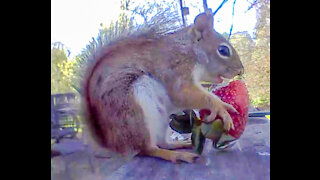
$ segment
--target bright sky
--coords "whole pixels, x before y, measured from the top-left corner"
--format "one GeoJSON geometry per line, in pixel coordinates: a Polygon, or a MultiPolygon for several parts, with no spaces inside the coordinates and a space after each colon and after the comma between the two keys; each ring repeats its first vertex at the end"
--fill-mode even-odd
{"type": "MultiPolygon", "coordinates": [[[[73,57],[82,51],[82,49],[86,47],[90,40],[98,35],[98,31],[101,23],[106,24],[110,23],[111,20],[116,20],[120,11],[120,0],[51,0],[51,43],[58,41],[62,42],[71,52],[70,56],[73,57]]],[[[237,0],[235,5],[233,32],[234,33],[240,31],[248,31],[252,34],[256,21],[255,9],[252,9],[245,13],[249,5],[248,0],[237,0]]],[[[218,12],[215,17],[214,24],[214,28],[221,33],[225,32],[229,33],[232,22],[232,16],[233,0],[229,0],[218,12]]],[[[199,12],[198,8],[203,12],[202,0],[182,0],[185,2],[185,6],[189,7],[190,14],[187,16],[188,24],[192,23],[195,17],[199,12]]],[[[208,0],[208,7],[215,11],[222,1],[223,0],[208,0]]]]}

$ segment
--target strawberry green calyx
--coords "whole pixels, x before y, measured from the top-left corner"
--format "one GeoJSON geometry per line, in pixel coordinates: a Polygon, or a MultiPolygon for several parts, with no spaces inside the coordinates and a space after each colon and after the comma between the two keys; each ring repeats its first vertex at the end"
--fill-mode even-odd
{"type": "Polygon", "coordinates": [[[199,154],[203,154],[202,153],[204,146],[206,138],[203,134],[201,130],[201,126],[194,126],[193,130],[192,128],[192,133],[191,138],[193,146],[194,151],[199,154]]]}
{"type": "Polygon", "coordinates": [[[224,131],[223,128],[223,123],[221,119],[218,119],[213,122],[209,124],[205,123],[202,123],[201,126],[201,130],[204,136],[207,138],[211,139],[213,141],[218,141],[224,131]]]}

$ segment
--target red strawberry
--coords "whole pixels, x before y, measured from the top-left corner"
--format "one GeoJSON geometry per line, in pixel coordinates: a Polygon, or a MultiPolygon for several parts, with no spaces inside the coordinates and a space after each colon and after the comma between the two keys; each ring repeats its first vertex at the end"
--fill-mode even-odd
{"type": "MultiPolygon", "coordinates": [[[[233,120],[233,122],[235,129],[230,129],[227,133],[235,138],[239,138],[243,132],[245,128],[248,118],[249,97],[248,92],[246,86],[243,82],[239,80],[237,80],[230,82],[229,85],[225,86],[213,91],[213,93],[219,97],[223,101],[229,104],[233,105],[233,107],[240,113],[238,114],[230,112],[229,113],[233,120]]],[[[201,109],[203,110],[200,110],[200,116],[201,120],[203,118],[205,114],[210,114],[210,111],[205,109],[201,109]]]]}

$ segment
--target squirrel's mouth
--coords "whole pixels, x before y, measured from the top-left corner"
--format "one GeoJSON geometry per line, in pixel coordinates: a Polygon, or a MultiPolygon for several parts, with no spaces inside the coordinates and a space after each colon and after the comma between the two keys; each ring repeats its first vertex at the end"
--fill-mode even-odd
{"type": "Polygon", "coordinates": [[[218,75],[212,79],[212,84],[219,84],[223,82],[223,77],[220,75],[218,75]]]}
{"type": "Polygon", "coordinates": [[[219,84],[223,83],[224,82],[229,82],[233,77],[230,78],[229,76],[219,75],[218,75],[212,79],[212,84],[216,85],[219,84]]]}
{"type": "Polygon", "coordinates": [[[236,76],[237,76],[236,74],[228,73],[224,73],[221,75],[222,74],[218,74],[218,75],[213,77],[212,80],[212,84],[216,85],[220,84],[224,82],[226,83],[228,82],[236,76]]]}

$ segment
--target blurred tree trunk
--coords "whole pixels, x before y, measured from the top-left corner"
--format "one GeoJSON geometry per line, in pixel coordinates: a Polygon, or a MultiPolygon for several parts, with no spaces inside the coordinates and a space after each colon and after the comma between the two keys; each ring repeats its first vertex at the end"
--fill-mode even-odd
{"type": "Polygon", "coordinates": [[[184,28],[186,26],[185,19],[183,11],[183,7],[182,0],[179,0],[180,8],[182,19],[184,28]]]}
{"type": "Polygon", "coordinates": [[[208,8],[207,1],[208,0],[203,0],[203,4],[204,12],[206,12],[208,8]]]}

